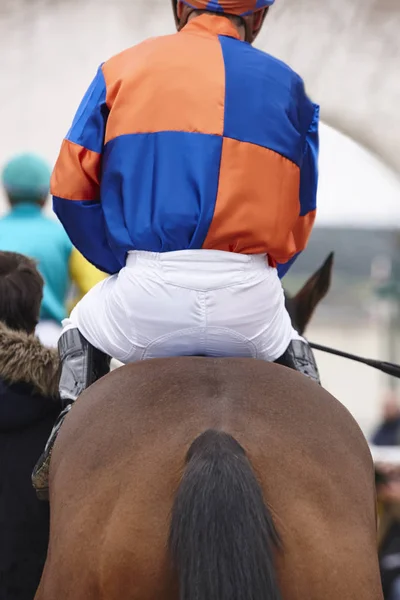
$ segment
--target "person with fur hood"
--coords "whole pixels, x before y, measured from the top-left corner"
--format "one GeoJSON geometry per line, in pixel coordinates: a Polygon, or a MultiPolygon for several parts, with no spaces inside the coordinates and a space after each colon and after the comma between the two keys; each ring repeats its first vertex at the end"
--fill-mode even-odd
{"type": "Polygon", "coordinates": [[[0,494],[0,599],[33,600],[39,583],[46,558],[49,532],[49,505],[38,500],[31,483],[31,471],[48,437],[60,410],[60,403],[58,394],[59,366],[58,352],[44,347],[34,334],[39,317],[43,291],[43,280],[36,268],[34,261],[20,254],[9,252],[0,252],[0,494]]]}

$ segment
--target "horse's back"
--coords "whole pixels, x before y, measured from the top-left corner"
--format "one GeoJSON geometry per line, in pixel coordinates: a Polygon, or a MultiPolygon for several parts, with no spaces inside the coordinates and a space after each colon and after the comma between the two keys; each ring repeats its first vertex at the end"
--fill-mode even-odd
{"type": "Polygon", "coordinates": [[[54,452],[51,484],[52,532],[47,572],[39,598],[46,600],[63,588],[65,599],[117,598],[122,597],[138,600],[179,598],[166,549],[172,506],[185,466],[185,459],[192,442],[207,429],[228,432],[242,445],[253,466],[283,542],[283,552],[277,558],[284,600],[297,599],[297,589],[307,589],[308,599],[348,600],[362,597],[366,600],[380,599],[376,573],[374,493],[372,463],[367,444],[355,421],[341,404],[320,387],[294,371],[276,365],[249,359],[176,358],[149,361],[118,369],[90,388],[74,407],[64,425],[54,452]],[[364,580],[352,590],[347,577],[337,577],[338,572],[364,580]],[[306,568],[305,562],[313,565],[312,571],[306,568]],[[86,574],[80,569],[83,560],[86,574]]]}

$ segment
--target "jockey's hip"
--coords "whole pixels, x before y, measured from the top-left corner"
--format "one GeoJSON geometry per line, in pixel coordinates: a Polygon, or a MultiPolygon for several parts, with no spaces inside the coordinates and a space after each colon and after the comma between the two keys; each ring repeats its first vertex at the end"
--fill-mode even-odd
{"type": "Polygon", "coordinates": [[[78,304],[64,323],[66,327],[77,327],[90,343],[104,352],[125,363],[150,358],[181,355],[236,356],[251,357],[272,361],[278,359],[286,350],[291,340],[297,337],[285,308],[283,289],[276,270],[269,266],[265,255],[246,255],[210,250],[194,250],[159,254],[143,252],[133,252],[128,255],[126,265],[119,273],[97,284],[78,304]]]}

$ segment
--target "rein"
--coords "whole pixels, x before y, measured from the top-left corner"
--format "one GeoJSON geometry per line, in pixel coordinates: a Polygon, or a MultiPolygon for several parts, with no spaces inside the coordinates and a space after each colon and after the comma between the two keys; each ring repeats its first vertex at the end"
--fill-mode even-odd
{"type": "Polygon", "coordinates": [[[400,365],[389,362],[370,359],[351,354],[321,345],[312,343],[309,343],[312,349],[320,351],[344,358],[357,362],[364,364],[371,367],[379,370],[384,373],[389,375],[400,379],[400,365]]]}

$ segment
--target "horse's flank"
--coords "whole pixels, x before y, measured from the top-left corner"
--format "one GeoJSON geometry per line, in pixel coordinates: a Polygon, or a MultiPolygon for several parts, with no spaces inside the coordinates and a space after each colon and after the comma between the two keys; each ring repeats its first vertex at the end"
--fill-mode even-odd
{"type": "MultiPolygon", "coordinates": [[[[178,583],[167,548],[172,509],[185,469],[188,450],[196,439],[209,429],[229,434],[242,446],[257,476],[282,543],[282,550],[275,552],[276,571],[283,600],[378,600],[382,598],[377,559],[374,477],[373,465],[367,444],[358,426],[345,408],[324,390],[298,373],[279,366],[249,359],[176,358],[148,361],[117,370],[87,390],[71,411],[61,431],[53,456],[51,480],[51,538],[48,559],[37,600],[129,600],[179,600],[178,583]]],[[[269,600],[261,596],[251,600],[269,600]]]]}

